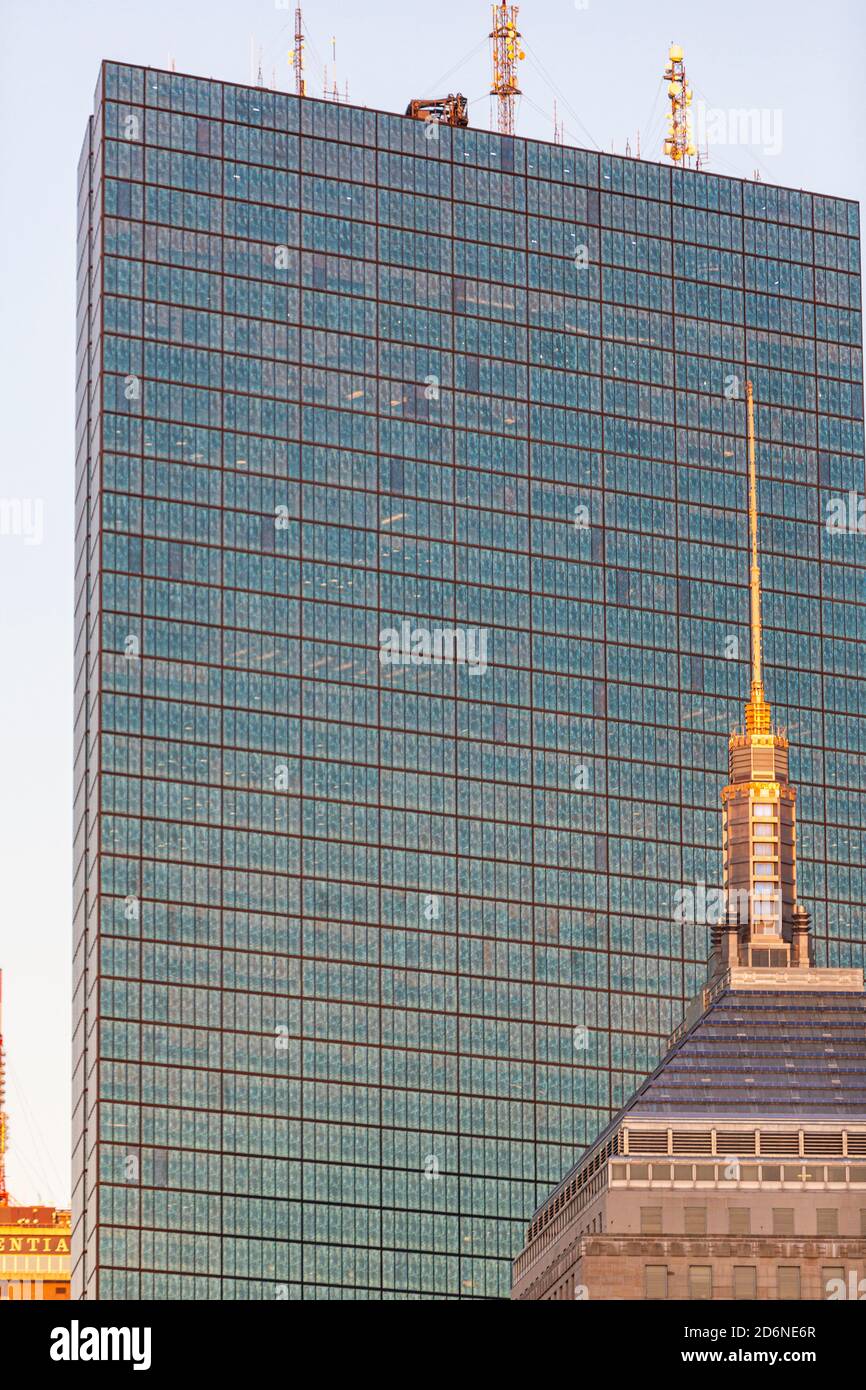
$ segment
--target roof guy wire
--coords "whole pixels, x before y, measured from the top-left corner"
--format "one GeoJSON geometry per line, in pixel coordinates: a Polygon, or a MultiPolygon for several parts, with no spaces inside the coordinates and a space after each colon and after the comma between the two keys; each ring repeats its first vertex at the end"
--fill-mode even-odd
{"type": "MultiPolygon", "coordinates": [[[[748,151],[748,162],[759,170],[765,182],[773,183],[774,179],[755,154],[755,146],[743,143],[736,145],[728,144],[723,147],[730,151],[738,150],[743,151],[748,151]]],[[[733,176],[740,178],[751,178],[751,173],[744,175],[738,172],[736,161],[732,163],[727,158],[722,158],[718,155],[719,145],[713,143],[711,147],[713,163],[723,169],[727,167],[733,176]]],[[[704,89],[692,83],[692,87],[701,104],[708,108],[717,109],[707,98],[704,89]]]]}
{"type": "MultiPolygon", "coordinates": [[[[524,41],[523,45],[528,59],[537,70],[550,89],[556,94],[566,110],[579,128],[594,147],[601,152],[601,148],[583,123],[578,115],[561,90],[541,63],[535,56],[528,43],[524,41]]],[[[548,120],[550,116],[545,113],[548,120]]]]}
{"type": "MultiPolygon", "coordinates": [[[[303,20],[303,29],[307,46],[309,47],[318,66],[319,70],[324,70],[324,65],[316,45],[311,35],[309,27],[305,17],[303,20]]],[[[324,95],[328,95],[325,91],[324,95]]]]}
{"type": "MultiPolygon", "coordinates": [[[[37,1116],[31,1106],[16,1069],[10,1064],[8,1068],[9,1079],[18,1104],[20,1114],[23,1118],[30,1135],[32,1143],[32,1157],[38,1167],[42,1182],[47,1190],[54,1190],[62,1194],[63,1186],[50,1145],[46,1141],[37,1116]],[[46,1158],[49,1166],[44,1166],[46,1158]]],[[[20,1158],[25,1157],[20,1150],[16,1150],[16,1157],[20,1158]]]]}
{"type": "Polygon", "coordinates": [[[660,141],[656,137],[656,129],[664,124],[665,116],[664,111],[659,112],[659,99],[662,93],[664,85],[663,79],[659,78],[654,100],[649,114],[646,120],[640,128],[645,134],[645,144],[647,149],[654,149],[660,141]]]}
{"type": "MultiPolygon", "coordinates": [[[[573,133],[570,127],[560,119],[559,125],[561,133],[569,138],[564,142],[576,149],[583,148],[583,141],[573,133]]],[[[520,101],[525,102],[549,124],[550,120],[550,112],[546,111],[531,98],[524,93],[520,101]]]]}
{"type": "Polygon", "coordinates": [[[483,49],[487,47],[488,39],[485,37],[456,64],[434,82],[425,86],[424,91],[437,92],[443,88],[445,83],[483,49]]]}

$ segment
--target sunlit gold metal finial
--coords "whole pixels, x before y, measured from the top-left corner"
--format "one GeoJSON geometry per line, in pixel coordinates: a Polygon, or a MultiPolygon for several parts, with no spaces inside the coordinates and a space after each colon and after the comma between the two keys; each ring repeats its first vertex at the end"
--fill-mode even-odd
{"type": "Polygon", "coordinates": [[[714,927],[711,970],[716,973],[738,965],[773,969],[810,968],[809,913],[798,903],[796,867],[796,789],[789,783],[787,734],[772,729],[771,709],[764,696],[762,673],[762,635],[754,406],[752,381],[746,381],[748,451],[750,563],[751,694],[746,709],[746,730],[733,730],[729,740],[729,781],[722,791],[725,912],[714,927]]]}
{"type": "Polygon", "coordinates": [[[751,682],[751,696],[746,708],[746,728],[748,733],[769,733],[771,729],[771,709],[765,699],[762,677],[762,635],[761,590],[758,539],[758,513],[753,388],[751,380],[746,381],[746,393],[748,436],[750,563],[750,612],[752,677],[751,682]]]}

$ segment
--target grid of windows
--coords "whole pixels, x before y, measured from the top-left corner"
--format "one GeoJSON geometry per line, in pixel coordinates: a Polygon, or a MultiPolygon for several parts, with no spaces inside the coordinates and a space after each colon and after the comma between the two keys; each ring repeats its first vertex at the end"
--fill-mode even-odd
{"type": "Polygon", "coordinates": [[[677,890],[721,883],[719,792],[747,678],[742,381],[755,380],[762,490],[768,692],[795,745],[802,898],[812,907],[821,963],[863,963],[854,925],[864,894],[862,537],[821,529],[828,498],[863,489],[858,228],[853,203],[469,130],[431,129],[406,118],[106,63],[80,167],[76,718],[76,1281],[90,1296],[203,1297],[503,1296],[529,1214],[655,1062],[703,972],[708,926],[677,912],[677,890]]]}

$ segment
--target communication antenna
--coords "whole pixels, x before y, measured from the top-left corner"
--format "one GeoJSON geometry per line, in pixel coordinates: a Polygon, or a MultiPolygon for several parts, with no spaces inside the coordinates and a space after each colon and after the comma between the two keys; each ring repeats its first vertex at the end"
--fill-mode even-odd
{"type": "Polygon", "coordinates": [[[493,81],[490,94],[497,99],[497,122],[499,132],[504,135],[514,135],[515,98],[521,94],[517,81],[517,63],[526,57],[519,45],[521,36],[517,28],[518,5],[509,6],[502,0],[502,4],[492,6],[493,27],[490,34],[493,65],[493,81]]]}
{"type": "Polygon", "coordinates": [[[0,971],[0,1206],[9,1206],[9,1195],[7,1187],[5,1165],[5,1158],[7,1146],[7,1117],[5,1111],[5,1056],[2,1029],[2,971],[0,971]]]}
{"type": "Polygon", "coordinates": [[[554,97],[553,106],[553,143],[560,145],[563,143],[563,128],[558,119],[557,101],[554,97]]]}
{"type": "Polygon", "coordinates": [[[691,111],[692,91],[687,82],[682,47],[673,43],[669,50],[669,61],[663,77],[668,83],[668,95],[671,105],[667,133],[664,143],[664,153],[676,164],[685,164],[686,159],[696,156],[696,149],[693,141],[691,111]]]}
{"type": "Polygon", "coordinates": [[[306,96],[304,72],[304,42],[303,23],[301,6],[297,5],[295,12],[294,48],[291,55],[291,60],[294,73],[295,93],[298,97],[306,96]]]}
{"type": "MultiPolygon", "coordinates": [[[[338,84],[336,60],[336,36],[332,36],[331,44],[332,48],[333,78],[332,90],[328,91],[327,70],[326,66],[325,86],[323,93],[324,97],[333,101],[338,104],[341,100],[338,84]]],[[[346,99],[348,99],[348,83],[346,83],[346,99]]]]}

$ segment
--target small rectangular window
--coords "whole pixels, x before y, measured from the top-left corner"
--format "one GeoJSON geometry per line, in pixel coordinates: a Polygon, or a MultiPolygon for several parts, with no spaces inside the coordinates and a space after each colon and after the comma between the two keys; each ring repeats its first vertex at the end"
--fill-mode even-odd
{"type": "Polygon", "coordinates": [[[666,1265],[646,1265],[645,1270],[645,1299],[668,1299],[668,1270],[666,1265]]]}
{"type": "Polygon", "coordinates": [[[757,1289],[756,1266],[735,1266],[733,1270],[733,1298],[739,1300],[757,1300],[757,1289]]]}
{"type": "Polygon", "coordinates": [[[777,1280],[777,1297],[781,1300],[800,1300],[801,1293],[800,1266],[779,1266],[777,1280]]]}
{"type": "Polygon", "coordinates": [[[729,1209],[729,1235],[749,1235],[751,1231],[751,1213],[749,1208],[733,1207],[729,1209]]]}
{"type": "Polygon", "coordinates": [[[818,1207],[817,1212],[817,1235],[835,1237],[839,1235],[838,1224],[838,1208],[824,1208],[818,1207]]]}
{"type": "Polygon", "coordinates": [[[707,1208],[702,1206],[685,1206],[685,1235],[705,1235],[707,1231],[707,1208]]]}
{"type": "Polygon", "coordinates": [[[640,1210],[641,1234],[649,1234],[653,1235],[662,1233],[662,1208],[659,1206],[645,1207],[642,1206],[640,1210]]]}
{"type": "Polygon", "coordinates": [[[789,1236],[794,1236],[794,1212],[792,1208],[773,1208],[772,1215],[772,1226],[774,1235],[789,1236]]]}
{"type": "Polygon", "coordinates": [[[689,1298],[695,1300],[712,1299],[712,1266],[689,1266],[689,1298]]]}
{"type": "Polygon", "coordinates": [[[838,1298],[840,1291],[843,1297],[847,1295],[847,1288],[845,1282],[845,1270],[843,1266],[823,1266],[821,1273],[822,1288],[821,1293],[822,1299],[828,1299],[833,1293],[838,1298]]]}

